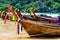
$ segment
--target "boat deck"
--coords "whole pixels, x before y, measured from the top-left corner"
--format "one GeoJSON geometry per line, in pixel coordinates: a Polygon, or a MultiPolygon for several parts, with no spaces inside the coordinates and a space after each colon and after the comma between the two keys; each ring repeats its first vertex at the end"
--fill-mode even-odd
{"type": "Polygon", "coordinates": [[[55,28],[60,28],[60,25],[54,24],[47,23],[38,21],[33,21],[27,20],[23,20],[23,21],[35,24],[37,24],[45,26],[49,26],[55,28]]]}

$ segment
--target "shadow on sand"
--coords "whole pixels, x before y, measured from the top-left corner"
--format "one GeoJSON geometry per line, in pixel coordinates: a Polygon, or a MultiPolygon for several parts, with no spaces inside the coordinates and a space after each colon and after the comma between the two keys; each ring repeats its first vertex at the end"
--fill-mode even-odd
{"type": "Polygon", "coordinates": [[[60,35],[41,35],[43,36],[39,35],[41,36],[37,36],[27,37],[19,37],[20,40],[20,38],[31,39],[55,39],[60,38],[60,35]]]}

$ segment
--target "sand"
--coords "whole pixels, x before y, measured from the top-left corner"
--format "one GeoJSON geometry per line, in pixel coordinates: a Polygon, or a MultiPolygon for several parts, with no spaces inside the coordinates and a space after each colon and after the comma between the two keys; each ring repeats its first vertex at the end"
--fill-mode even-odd
{"type": "Polygon", "coordinates": [[[19,35],[16,33],[16,26],[15,22],[12,22],[7,20],[7,22],[8,23],[4,24],[2,19],[0,17],[0,40],[60,40],[60,38],[40,38],[42,37],[38,38],[30,38],[30,37],[26,31],[24,29],[24,27],[22,31],[19,35]]]}

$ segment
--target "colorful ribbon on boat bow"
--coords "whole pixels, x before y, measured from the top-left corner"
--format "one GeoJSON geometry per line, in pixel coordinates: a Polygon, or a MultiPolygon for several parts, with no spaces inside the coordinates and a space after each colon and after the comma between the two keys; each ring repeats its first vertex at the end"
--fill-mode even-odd
{"type": "MultiPolygon", "coordinates": [[[[8,15],[6,15],[4,20],[4,24],[6,24],[6,20],[8,16],[8,15]]],[[[9,12],[7,14],[10,12],[10,7],[9,7],[7,12],[9,12]]]]}

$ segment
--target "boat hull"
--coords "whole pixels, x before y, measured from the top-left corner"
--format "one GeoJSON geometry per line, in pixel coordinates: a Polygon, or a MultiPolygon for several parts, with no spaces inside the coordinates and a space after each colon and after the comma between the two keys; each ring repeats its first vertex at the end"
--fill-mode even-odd
{"type": "Polygon", "coordinates": [[[43,18],[41,17],[37,17],[40,15],[38,15],[34,17],[34,15],[29,16],[31,15],[23,15],[23,18],[35,21],[47,22],[48,23],[50,19],[43,18]]]}
{"type": "Polygon", "coordinates": [[[30,36],[41,36],[46,35],[44,36],[55,35],[53,36],[57,35],[60,35],[60,28],[56,27],[47,26],[42,24],[39,22],[37,22],[29,20],[20,20],[20,24],[21,24],[23,28],[24,26],[24,28],[30,36]]]}

